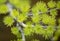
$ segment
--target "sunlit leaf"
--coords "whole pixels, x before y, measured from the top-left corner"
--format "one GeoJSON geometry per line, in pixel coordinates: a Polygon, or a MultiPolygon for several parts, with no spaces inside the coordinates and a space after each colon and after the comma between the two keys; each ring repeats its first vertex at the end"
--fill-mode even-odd
{"type": "Polygon", "coordinates": [[[34,39],[31,41],[38,41],[40,40],[34,39]]]}
{"type": "Polygon", "coordinates": [[[10,3],[14,5],[19,5],[17,4],[21,1],[19,0],[9,0],[10,3]]]}
{"type": "Polygon", "coordinates": [[[43,34],[44,32],[43,27],[41,25],[37,24],[34,28],[35,33],[38,34],[43,34]]]}
{"type": "Polygon", "coordinates": [[[28,25],[28,26],[24,28],[24,34],[26,35],[30,35],[28,36],[32,35],[33,31],[33,29],[31,25],[28,25]]]}
{"type": "Polygon", "coordinates": [[[22,39],[17,39],[17,41],[22,41],[22,39]]]}
{"type": "Polygon", "coordinates": [[[43,14],[42,17],[42,21],[44,24],[55,25],[55,20],[56,22],[55,18],[53,18],[50,16],[46,14],[43,14]],[[51,21],[51,22],[50,23],[50,21],[51,21]]]}
{"type": "Polygon", "coordinates": [[[26,0],[10,0],[10,4],[11,3],[22,12],[25,13],[29,11],[30,7],[30,2],[28,0],[24,1],[26,0]],[[14,1],[14,2],[13,3],[13,1],[14,1]]]}
{"type": "Polygon", "coordinates": [[[0,4],[2,4],[6,2],[8,0],[0,0],[0,4]]]}
{"type": "Polygon", "coordinates": [[[28,12],[30,8],[30,2],[27,0],[28,1],[23,1],[21,0],[20,3],[20,10],[24,13],[28,12]]]}
{"type": "Polygon", "coordinates": [[[42,18],[38,15],[34,15],[36,16],[32,16],[32,21],[35,23],[39,23],[39,22],[41,19],[42,18]]]}
{"type": "Polygon", "coordinates": [[[17,18],[18,23],[19,22],[22,22],[27,19],[27,16],[23,15],[25,14],[20,14],[17,18]]]}
{"type": "Polygon", "coordinates": [[[6,16],[3,21],[5,25],[9,26],[13,25],[13,23],[14,21],[12,17],[8,16],[6,16]]]}
{"type": "Polygon", "coordinates": [[[6,14],[8,12],[8,8],[7,5],[3,4],[4,5],[0,5],[0,14],[6,14]]]}
{"type": "Polygon", "coordinates": [[[52,10],[54,9],[50,10],[50,13],[53,17],[57,15],[57,10],[52,10]]]}
{"type": "Polygon", "coordinates": [[[12,10],[11,15],[13,18],[17,18],[19,15],[19,14],[18,10],[14,10],[16,9],[12,10]]]}
{"type": "Polygon", "coordinates": [[[39,8],[39,9],[41,12],[45,12],[44,13],[48,11],[48,9],[46,3],[42,2],[39,2],[39,6],[38,4],[39,8]]]}
{"type": "Polygon", "coordinates": [[[49,8],[53,8],[56,7],[56,2],[51,0],[51,2],[50,0],[47,4],[49,8]]]}
{"type": "Polygon", "coordinates": [[[37,4],[32,7],[32,11],[33,15],[38,15],[39,11],[38,5],[37,4]]]}
{"type": "Polygon", "coordinates": [[[12,27],[11,29],[11,33],[15,34],[16,36],[19,32],[19,31],[17,27],[12,27]]]}
{"type": "Polygon", "coordinates": [[[55,31],[54,28],[54,26],[49,26],[51,25],[47,26],[47,28],[43,30],[45,30],[45,34],[44,32],[43,37],[45,37],[45,39],[47,39],[52,36],[53,36],[53,32],[55,31]]]}
{"type": "Polygon", "coordinates": [[[60,10],[60,1],[58,1],[57,4],[57,8],[59,8],[60,10]]]}

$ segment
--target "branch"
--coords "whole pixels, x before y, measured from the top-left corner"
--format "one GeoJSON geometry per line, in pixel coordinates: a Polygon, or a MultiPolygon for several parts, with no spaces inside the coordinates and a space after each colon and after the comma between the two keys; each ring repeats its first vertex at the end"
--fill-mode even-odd
{"type": "MultiPolygon", "coordinates": [[[[22,41],[25,41],[25,36],[22,29],[19,25],[18,23],[16,24],[18,28],[21,33],[22,37],[22,41]]],[[[7,5],[9,9],[10,14],[9,14],[11,17],[12,8],[13,8],[11,4],[7,3],[7,5]]],[[[24,26],[26,25],[22,23],[21,23],[20,24],[24,26]]],[[[15,19],[16,21],[16,18],[15,19]]]]}
{"type": "Polygon", "coordinates": [[[19,30],[21,33],[22,37],[22,41],[25,41],[25,37],[24,33],[22,29],[17,22],[17,26],[19,30]]]}

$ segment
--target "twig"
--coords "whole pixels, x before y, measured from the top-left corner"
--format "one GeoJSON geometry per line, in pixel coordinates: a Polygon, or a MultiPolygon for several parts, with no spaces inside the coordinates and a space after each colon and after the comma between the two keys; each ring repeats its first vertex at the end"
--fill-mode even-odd
{"type": "Polygon", "coordinates": [[[17,26],[19,30],[21,33],[22,37],[22,41],[25,41],[25,37],[24,33],[22,29],[17,22],[17,26]]]}
{"type": "MultiPolygon", "coordinates": [[[[22,29],[19,25],[19,24],[16,24],[18,28],[21,33],[22,37],[22,41],[25,41],[25,36],[22,29]]],[[[9,3],[8,4],[7,2],[8,9],[9,8],[10,15],[11,17],[12,7],[9,3]]],[[[23,24],[21,25],[25,26],[25,24],[21,23],[20,24],[23,24]]],[[[16,18],[15,17],[15,19],[16,19],[16,18]]]]}

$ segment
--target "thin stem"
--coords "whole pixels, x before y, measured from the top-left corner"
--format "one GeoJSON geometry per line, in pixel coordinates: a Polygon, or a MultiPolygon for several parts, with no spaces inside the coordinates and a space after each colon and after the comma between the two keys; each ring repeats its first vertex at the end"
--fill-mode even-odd
{"type": "MultiPolygon", "coordinates": [[[[22,41],[25,41],[25,36],[22,29],[17,22],[17,26],[19,30],[21,33],[22,37],[22,41]]],[[[9,9],[10,14],[9,14],[11,17],[12,8],[12,4],[11,6],[8,2],[7,5],[9,9]]],[[[26,25],[22,23],[19,24],[22,24],[24,26],[26,25]]],[[[15,19],[16,21],[16,18],[15,19]]]]}
{"type": "Polygon", "coordinates": [[[25,36],[22,29],[17,22],[17,26],[19,30],[21,33],[22,37],[22,41],[25,41],[25,36]]]}

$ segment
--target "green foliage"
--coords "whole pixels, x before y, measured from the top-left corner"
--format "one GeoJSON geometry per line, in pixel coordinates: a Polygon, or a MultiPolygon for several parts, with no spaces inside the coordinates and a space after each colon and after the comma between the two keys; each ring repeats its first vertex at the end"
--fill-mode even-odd
{"type": "Polygon", "coordinates": [[[19,29],[16,27],[12,27],[11,29],[11,33],[14,33],[12,34],[18,35],[19,33],[19,29]]]}
{"type": "Polygon", "coordinates": [[[29,36],[32,35],[33,31],[34,32],[32,27],[33,26],[29,25],[27,26],[23,29],[24,33],[24,34],[29,36]]]}
{"type": "Polygon", "coordinates": [[[54,31],[55,31],[54,28],[54,26],[47,26],[46,30],[45,28],[44,30],[43,26],[37,24],[34,28],[34,33],[42,35],[44,37],[46,38],[44,39],[49,39],[47,38],[52,36],[54,31]]]}
{"type": "Polygon", "coordinates": [[[55,35],[59,36],[60,34],[60,25],[56,28],[58,28],[55,34],[55,35]]]}
{"type": "Polygon", "coordinates": [[[37,1],[36,5],[33,6],[32,10],[33,14],[38,14],[40,12],[46,13],[48,10],[46,3],[42,1],[38,2],[37,1]]]}
{"type": "Polygon", "coordinates": [[[0,5],[0,14],[6,14],[8,11],[8,7],[4,4],[2,5],[0,5]]]}
{"type": "Polygon", "coordinates": [[[39,15],[35,15],[32,17],[32,21],[35,23],[39,23],[39,22],[41,19],[39,15]]]}
{"type": "Polygon", "coordinates": [[[48,16],[49,17],[47,14],[42,14],[42,21],[44,24],[48,24],[49,20],[48,16]]]}
{"type": "Polygon", "coordinates": [[[59,26],[60,24],[60,17],[58,20],[59,26]]]}
{"type": "Polygon", "coordinates": [[[44,2],[41,1],[37,3],[37,5],[40,11],[45,13],[45,12],[49,11],[48,10],[47,6],[45,2],[44,2]]]}
{"type": "Polygon", "coordinates": [[[58,40],[58,36],[55,35],[53,38],[54,41],[57,41],[58,40]]]}
{"type": "Polygon", "coordinates": [[[20,0],[9,0],[10,3],[17,6],[19,4],[20,0]]]}
{"type": "Polygon", "coordinates": [[[49,8],[53,8],[56,7],[56,2],[55,2],[51,0],[51,2],[50,0],[47,4],[49,8]]]}
{"type": "Polygon", "coordinates": [[[25,13],[29,11],[30,5],[29,4],[29,0],[9,0],[9,2],[15,6],[17,8],[21,10],[21,12],[25,13]],[[13,1],[14,1],[14,2],[13,3],[13,1]]]}
{"type": "Polygon", "coordinates": [[[13,41],[22,41],[22,39],[18,39],[16,40],[10,40],[13,41]]]}
{"type": "MultiPolygon", "coordinates": [[[[34,6],[31,7],[30,5],[30,1],[29,0],[8,0],[10,5],[11,4],[13,6],[12,11],[9,13],[10,16],[6,16],[3,21],[5,25],[7,25],[7,26],[12,26],[14,22],[17,22],[19,26],[23,26],[21,27],[25,36],[30,36],[33,35],[35,33],[35,34],[39,34],[42,35],[46,39],[50,38],[50,37],[52,37],[52,36],[55,30],[54,29],[56,29],[54,28],[56,26],[56,19],[55,19],[58,14],[57,14],[57,9],[56,8],[60,9],[60,1],[57,2],[51,0],[51,1],[49,1],[48,3],[45,3],[44,1],[40,1],[35,4],[34,6]],[[32,14],[32,16],[28,15],[28,14],[30,14],[30,10],[32,14]],[[28,18],[31,18],[29,21],[28,18]],[[24,23],[24,24],[21,24],[21,23],[24,23]],[[43,26],[46,25],[46,27],[43,26]],[[25,24],[26,26],[23,25],[25,24]],[[14,20],[14,19],[16,19],[14,20]],[[57,7],[56,7],[57,6],[57,7]],[[55,9],[54,8],[55,8],[55,9]],[[26,20],[27,20],[27,21],[26,20]]],[[[8,10],[9,9],[6,4],[2,4],[6,2],[6,0],[3,1],[3,0],[0,0],[0,3],[1,5],[0,5],[0,14],[6,14],[7,13],[10,11],[8,10]]],[[[19,32],[20,31],[19,28],[16,26],[16,27],[13,27],[11,28],[11,33],[15,34],[17,36],[18,39],[17,39],[17,41],[23,41],[21,40],[21,37],[22,36],[21,33],[19,32]]],[[[54,34],[57,35],[55,36],[54,39],[56,38],[57,39],[56,36],[59,36],[60,35],[60,26],[58,26],[58,30],[56,31],[57,34],[54,34]]],[[[59,23],[59,25],[60,25],[60,19],[58,19],[58,23],[59,23]]],[[[36,39],[32,40],[32,41],[39,41],[39,40],[36,40],[36,39]]],[[[16,41],[15,39],[14,41],[16,41]]]]}
{"type": "Polygon", "coordinates": [[[0,4],[2,4],[6,2],[8,0],[0,0],[0,4]]]}
{"type": "Polygon", "coordinates": [[[42,26],[38,24],[36,24],[36,26],[34,28],[34,32],[37,34],[43,34],[44,32],[44,30],[42,26]]]}
{"type": "Polygon", "coordinates": [[[17,18],[18,23],[19,22],[22,22],[27,19],[27,16],[24,14],[20,14],[17,18]]]}
{"type": "Polygon", "coordinates": [[[38,41],[40,40],[34,39],[31,41],[38,41]]]}
{"type": "Polygon", "coordinates": [[[57,10],[50,10],[50,14],[54,17],[57,15],[57,10]]]}
{"type": "Polygon", "coordinates": [[[13,18],[17,18],[19,16],[19,12],[15,9],[13,9],[11,13],[11,15],[13,18]]]}
{"type": "Polygon", "coordinates": [[[55,25],[55,20],[56,22],[55,18],[53,18],[50,16],[46,14],[42,14],[42,21],[44,24],[55,25]],[[51,21],[51,22],[50,23],[50,21],[51,21]]]}
{"type": "Polygon", "coordinates": [[[58,28],[56,31],[54,37],[53,36],[54,41],[57,41],[60,35],[60,25],[56,27],[58,28]]]}
{"type": "Polygon", "coordinates": [[[22,39],[17,39],[17,41],[22,41],[22,39]]]}
{"type": "Polygon", "coordinates": [[[42,11],[43,11],[44,8],[46,4],[43,3],[45,2],[37,2],[36,5],[35,4],[32,8],[32,12],[34,15],[38,15],[40,9],[41,12],[42,11]],[[42,8],[43,8],[43,9],[42,10],[42,8]]]}
{"type": "Polygon", "coordinates": [[[10,16],[6,16],[3,21],[5,25],[9,26],[13,25],[14,21],[12,17],[10,16]]]}
{"type": "Polygon", "coordinates": [[[26,1],[21,1],[20,4],[20,8],[23,13],[25,13],[29,11],[30,7],[29,1],[28,0],[26,1]]]}
{"type": "Polygon", "coordinates": [[[58,1],[57,4],[57,8],[59,8],[60,10],[60,1],[58,1]]]}
{"type": "Polygon", "coordinates": [[[47,38],[53,36],[53,34],[55,30],[54,31],[54,26],[49,26],[51,25],[47,26],[47,27],[48,28],[44,29],[45,33],[43,33],[43,37],[45,37],[45,39],[49,39],[47,38]]]}
{"type": "Polygon", "coordinates": [[[33,16],[34,15],[38,15],[39,11],[38,7],[36,6],[35,5],[32,9],[33,16]]]}

